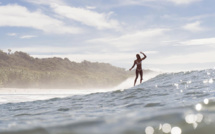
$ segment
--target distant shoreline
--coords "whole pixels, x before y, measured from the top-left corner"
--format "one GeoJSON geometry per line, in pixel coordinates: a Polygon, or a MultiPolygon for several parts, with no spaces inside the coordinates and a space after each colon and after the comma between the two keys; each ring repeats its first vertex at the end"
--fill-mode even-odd
{"type": "MultiPolygon", "coordinates": [[[[115,67],[108,63],[102,63],[85,61],[78,63],[71,61],[67,58],[62,59],[57,57],[49,58],[40,58],[42,59],[35,58],[26,53],[22,52],[6,53],[0,50],[0,88],[22,88],[29,89],[27,88],[48,89],[69,89],[73,88],[77,89],[96,88],[110,88],[115,86],[127,79],[129,77],[134,75],[134,72],[127,71],[123,68],[115,67]]],[[[150,72],[150,70],[146,70],[146,72],[150,72]]]]}

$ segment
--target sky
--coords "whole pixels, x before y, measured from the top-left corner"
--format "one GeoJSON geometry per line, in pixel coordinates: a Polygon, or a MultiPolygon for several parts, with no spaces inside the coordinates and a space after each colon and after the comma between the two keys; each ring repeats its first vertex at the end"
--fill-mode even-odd
{"type": "Polygon", "coordinates": [[[144,69],[152,69],[169,71],[176,70],[189,70],[211,68],[215,68],[215,26],[214,28],[215,17],[214,0],[0,0],[0,49],[6,52],[10,49],[14,52],[17,51],[22,51],[39,58],[56,57],[68,58],[72,61],[79,62],[85,60],[93,62],[102,62],[109,63],[115,66],[122,67],[128,70],[133,64],[137,53],[143,52],[147,55],[147,59],[143,61],[142,65],[144,69]]]}

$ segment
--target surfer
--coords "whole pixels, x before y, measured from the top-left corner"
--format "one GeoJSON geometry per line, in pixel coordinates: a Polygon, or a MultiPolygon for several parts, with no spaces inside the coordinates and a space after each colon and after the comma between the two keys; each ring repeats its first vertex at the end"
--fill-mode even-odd
{"type": "Polygon", "coordinates": [[[146,59],[147,56],[142,52],[139,53],[143,54],[144,57],[142,59],[139,54],[136,54],[136,58],[138,59],[135,60],[133,65],[129,70],[131,71],[134,67],[136,65],[137,65],[136,70],[136,77],[134,81],[134,87],[138,78],[139,73],[141,78],[140,79],[140,83],[142,83],[143,77],[142,79],[143,74],[142,65],[141,64],[142,60],[146,59]]]}

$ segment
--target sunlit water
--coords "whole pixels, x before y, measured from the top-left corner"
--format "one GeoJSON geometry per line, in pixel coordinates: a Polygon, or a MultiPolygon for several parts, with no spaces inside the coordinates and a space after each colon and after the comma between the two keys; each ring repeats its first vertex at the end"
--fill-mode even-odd
{"type": "Polygon", "coordinates": [[[0,133],[12,133],[21,134],[25,133],[50,134],[145,134],[161,134],[165,133],[174,134],[214,134],[215,130],[215,69],[209,70],[195,71],[161,74],[151,79],[147,80],[143,83],[135,87],[127,88],[123,88],[125,87],[133,85],[133,80],[128,80],[116,88],[105,90],[91,90],[73,91],[63,90],[59,95],[59,90],[52,90],[48,93],[40,92],[40,95],[32,95],[33,91],[26,95],[23,94],[29,92],[29,91],[14,89],[10,89],[10,92],[5,89],[0,90],[1,94],[0,99],[0,133]],[[17,92],[22,94],[17,96],[17,92]]]}

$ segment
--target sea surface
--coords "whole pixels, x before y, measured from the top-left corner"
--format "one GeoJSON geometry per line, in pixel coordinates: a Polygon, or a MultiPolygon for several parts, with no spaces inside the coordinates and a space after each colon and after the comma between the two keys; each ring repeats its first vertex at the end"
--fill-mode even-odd
{"type": "Polygon", "coordinates": [[[112,89],[106,90],[103,89],[99,90],[52,90],[48,91],[40,90],[32,90],[32,91],[25,89],[0,89],[0,134],[215,134],[215,69],[210,69],[206,70],[192,71],[172,73],[164,73],[148,79],[141,84],[134,87],[130,87],[133,85],[133,79],[126,80],[123,85],[128,84],[129,82],[130,88],[122,85],[112,89]]]}

